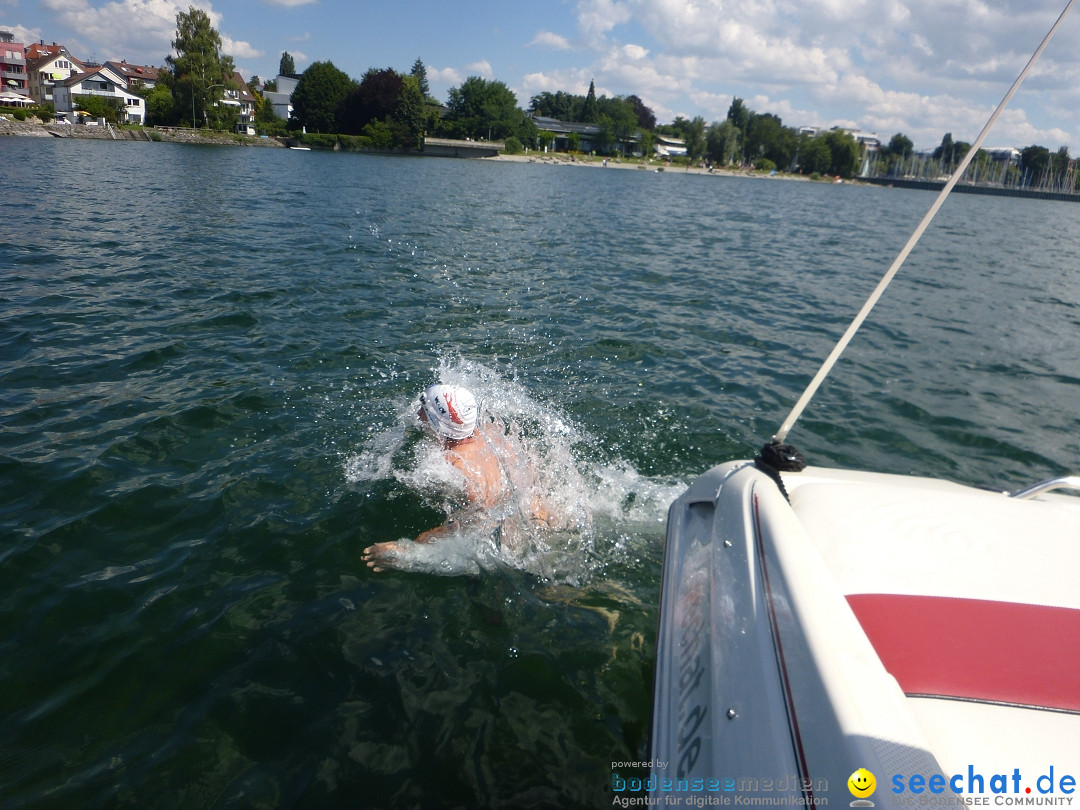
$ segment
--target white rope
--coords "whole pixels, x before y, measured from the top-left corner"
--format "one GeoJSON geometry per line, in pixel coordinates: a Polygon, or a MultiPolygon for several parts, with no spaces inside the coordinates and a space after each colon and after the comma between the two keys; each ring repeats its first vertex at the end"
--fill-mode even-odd
{"type": "Polygon", "coordinates": [[[1076,0],[1069,1],[1028,62],[984,126],[977,138],[947,182],[930,208],[890,267],[808,386],[773,438],[776,442],[783,442],[803,411],[884,292],[964,172],[984,141],[993,125],[1037,61],[1076,0]]]}

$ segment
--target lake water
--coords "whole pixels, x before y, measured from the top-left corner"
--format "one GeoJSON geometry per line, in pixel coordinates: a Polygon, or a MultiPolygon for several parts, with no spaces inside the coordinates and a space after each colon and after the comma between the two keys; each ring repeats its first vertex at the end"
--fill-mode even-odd
{"type": "MultiPolygon", "coordinates": [[[[712,463],[751,456],[767,440],[934,198],[926,192],[641,171],[141,143],[8,138],[0,141],[4,201],[0,258],[0,808],[388,807],[610,807],[611,762],[647,759],[654,646],[666,506],[712,463]],[[465,382],[527,445],[540,478],[575,524],[518,554],[468,555],[489,538],[473,535],[405,572],[371,573],[360,560],[366,545],[415,535],[443,522],[458,496],[413,416],[418,391],[434,381],[465,382]]],[[[960,195],[950,201],[790,437],[811,462],[935,476],[1010,488],[1080,468],[1080,206],[960,195]]]]}

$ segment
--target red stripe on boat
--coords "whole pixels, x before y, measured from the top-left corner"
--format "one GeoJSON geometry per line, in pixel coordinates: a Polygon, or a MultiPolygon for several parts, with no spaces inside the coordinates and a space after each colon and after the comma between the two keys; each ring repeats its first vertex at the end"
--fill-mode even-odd
{"type": "Polygon", "coordinates": [[[1033,706],[1080,712],[1080,610],[1003,602],[954,598],[901,595],[861,594],[846,597],[886,669],[897,679],[902,690],[908,695],[928,695],[1033,706]]]}

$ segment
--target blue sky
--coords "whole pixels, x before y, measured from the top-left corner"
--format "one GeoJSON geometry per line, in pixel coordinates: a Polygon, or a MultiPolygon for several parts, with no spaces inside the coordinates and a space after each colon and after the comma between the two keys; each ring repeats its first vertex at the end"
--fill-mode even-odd
{"type": "MultiPolygon", "coordinates": [[[[1064,0],[568,0],[518,4],[509,0],[387,0],[9,0],[0,0],[0,29],[13,31],[22,42],[63,42],[78,58],[123,59],[136,64],[162,65],[175,35],[176,13],[193,5],[207,11],[245,78],[275,76],[283,50],[293,54],[299,73],[314,61],[329,61],[356,79],[371,67],[392,67],[406,73],[418,57],[426,64],[432,93],[441,100],[470,74],[505,82],[524,108],[535,93],[561,90],[583,94],[594,79],[598,95],[639,95],[664,123],[679,115],[721,121],[735,95],[756,112],[777,114],[787,126],[846,126],[876,133],[884,140],[901,131],[922,148],[935,147],[947,131],[957,140],[971,141],[1065,4],[1064,0]]],[[[1080,152],[1080,13],[1075,10],[988,139],[987,146],[1068,146],[1073,156],[1080,152]]]]}

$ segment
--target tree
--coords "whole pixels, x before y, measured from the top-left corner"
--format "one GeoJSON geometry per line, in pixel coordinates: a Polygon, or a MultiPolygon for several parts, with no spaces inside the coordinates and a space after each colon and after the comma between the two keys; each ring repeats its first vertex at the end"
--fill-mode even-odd
{"type": "Polygon", "coordinates": [[[118,124],[123,107],[123,103],[120,99],[110,98],[95,95],[77,96],[76,107],[96,118],[103,118],[111,124],[118,124]]]}
{"type": "Polygon", "coordinates": [[[657,123],[655,115],[651,109],[636,95],[631,95],[626,98],[626,102],[631,105],[637,118],[638,124],[642,129],[651,130],[655,129],[657,123]]]}
{"type": "Polygon", "coordinates": [[[167,125],[176,121],[178,112],[173,95],[169,87],[164,83],[159,82],[146,99],[146,124],[151,125],[167,125]]]}
{"type": "Polygon", "coordinates": [[[940,145],[934,151],[932,155],[933,159],[940,162],[944,171],[949,172],[956,166],[966,153],[967,149],[962,149],[963,144],[959,143],[954,143],[951,132],[945,134],[940,145]]]}
{"type": "Polygon", "coordinates": [[[705,154],[707,145],[705,133],[706,125],[703,117],[697,116],[690,122],[690,126],[687,130],[686,141],[687,154],[692,163],[697,161],[705,154]]]}
{"type": "Polygon", "coordinates": [[[1068,146],[1061,146],[1058,151],[1051,156],[1050,163],[1050,169],[1053,183],[1055,187],[1062,186],[1066,189],[1071,185],[1069,179],[1069,170],[1071,161],[1069,155],[1068,146]]]}
{"type": "Polygon", "coordinates": [[[553,118],[562,121],[577,121],[575,114],[575,108],[580,109],[584,107],[584,97],[574,96],[563,91],[559,91],[553,94],[549,92],[544,92],[530,98],[529,110],[535,115],[553,118]]]}
{"type": "Polygon", "coordinates": [[[752,113],[746,106],[742,99],[734,97],[727,114],[727,120],[730,120],[738,130],[745,131],[752,113]]]}
{"type": "Polygon", "coordinates": [[[708,131],[706,141],[706,153],[712,161],[721,165],[729,165],[734,163],[741,148],[740,135],[732,121],[726,119],[721,122],[713,122],[708,131]]]}
{"type": "Polygon", "coordinates": [[[1032,145],[1021,150],[1021,165],[1024,175],[1024,186],[1031,186],[1040,185],[1044,180],[1051,166],[1051,154],[1048,148],[1042,146],[1032,145]]]}
{"type": "Polygon", "coordinates": [[[338,132],[356,135],[361,134],[365,126],[374,121],[386,121],[394,112],[398,105],[404,83],[401,75],[391,68],[377,69],[372,68],[365,73],[360,82],[345,98],[338,112],[338,132]]]}
{"type": "Polygon", "coordinates": [[[426,100],[428,98],[430,91],[425,65],[418,57],[409,74],[416,79],[418,87],[422,97],[426,100]]]}
{"type": "Polygon", "coordinates": [[[395,132],[395,140],[399,146],[419,149],[423,149],[426,126],[426,97],[420,88],[420,83],[415,75],[403,76],[401,92],[393,116],[396,125],[395,132]]]}
{"type": "Polygon", "coordinates": [[[233,58],[221,53],[222,40],[219,33],[214,29],[206,12],[191,6],[188,11],[177,13],[176,39],[171,42],[176,56],[171,55],[166,58],[166,63],[174,78],[173,91],[181,116],[190,109],[193,126],[197,126],[200,118],[207,122],[212,111],[215,115],[222,110],[209,102],[221,97],[221,90],[236,70],[233,58]]]}
{"type": "Polygon", "coordinates": [[[609,99],[602,97],[600,124],[605,134],[605,140],[609,143],[609,151],[623,152],[623,144],[629,143],[638,127],[638,118],[633,105],[626,100],[619,98],[609,99]]]}
{"type": "Polygon", "coordinates": [[[333,133],[338,131],[336,118],[337,112],[354,86],[354,81],[328,61],[312,63],[302,74],[292,95],[293,114],[292,118],[296,125],[315,132],[333,133]]]}
{"type": "Polygon", "coordinates": [[[859,145],[854,136],[839,129],[833,129],[821,136],[829,148],[831,157],[829,168],[829,173],[835,176],[850,178],[854,176],[858,168],[860,153],[859,145]]]}
{"type": "Polygon", "coordinates": [[[798,161],[799,169],[803,174],[821,174],[828,173],[832,164],[832,153],[827,140],[824,136],[808,135],[802,135],[799,141],[798,161]]]}
{"type": "Polygon", "coordinates": [[[292,55],[287,51],[282,53],[279,64],[279,68],[278,75],[290,76],[295,75],[296,71],[294,59],[292,55]]]}
{"type": "Polygon", "coordinates": [[[581,121],[585,123],[599,123],[600,114],[595,92],[594,82],[591,80],[588,92],[586,97],[582,114],[581,121]]]}
{"type": "Polygon", "coordinates": [[[498,140],[514,134],[522,143],[534,143],[537,132],[535,125],[517,105],[516,97],[504,83],[499,81],[489,81],[477,76],[471,76],[458,88],[453,88],[449,91],[448,110],[442,122],[442,130],[451,137],[498,140]]]}
{"type": "Polygon", "coordinates": [[[756,163],[763,160],[771,161],[774,167],[787,168],[793,163],[798,145],[797,135],[793,129],[784,127],[780,118],[772,114],[758,114],[750,113],[744,134],[745,156],[747,160],[756,163]]]}
{"type": "Polygon", "coordinates": [[[911,139],[901,133],[898,133],[893,135],[886,149],[888,154],[898,158],[905,159],[909,158],[914,152],[914,145],[911,139]]]}

